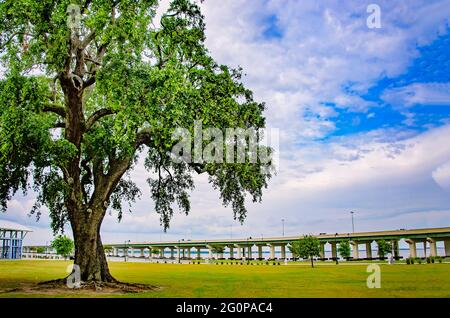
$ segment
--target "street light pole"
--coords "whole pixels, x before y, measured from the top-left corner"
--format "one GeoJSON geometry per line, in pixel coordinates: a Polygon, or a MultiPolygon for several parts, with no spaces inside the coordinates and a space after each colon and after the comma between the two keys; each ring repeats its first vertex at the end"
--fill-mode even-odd
{"type": "Polygon", "coordinates": [[[355,233],[354,220],[354,213],[356,212],[352,211],[349,213],[351,213],[352,219],[352,229],[353,233],[355,233]]]}
{"type": "Polygon", "coordinates": [[[245,247],[243,249],[243,260],[245,263],[246,259],[246,249],[247,248],[248,251],[248,236],[246,239],[246,247],[245,247]]]}
{"type": "Polygon", "coordinates": [[[180,240],[178,240],[178,250],[177,251],[178,263],[180,263],[180,240]]]}
{"type": "Polygon", "coordinates": [[[338,249],[338,244],[336,239],[338,234],[337,232],[335,235],[335,250],[336,248],[335,253],[336,253],[335,257],[336,255],[335,264],[337,265],[339,264],[338,249]]]}

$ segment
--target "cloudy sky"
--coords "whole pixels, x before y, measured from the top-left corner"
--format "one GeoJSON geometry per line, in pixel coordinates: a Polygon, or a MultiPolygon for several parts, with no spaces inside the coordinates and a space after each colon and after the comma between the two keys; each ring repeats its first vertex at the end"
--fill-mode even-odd
{"type": "MultiPolygon", "coordinates": [[[[355,231],[450,226],[450,0],[432,1],[376,1],[381,9],[381,28],[367,28],[368,1],[227,0],[217,1],[209,0],[202,4],[207,24],[207,45],[218,62],[244,68],[246,75],[244,81],[254,92],[258,100],[267,102],[267,125],[280,130],[279,171],[266,190],[261,204],[248,203],[249,215],[243,226],[233,220],[231,209],[222,207],[218,194],[211,189],[204,177],[197,178],[197,188],[192,194],[192,211],[189,216],[179,214],[175,216],[167,233],[163,233],[146,185],[146,173],[142,166],[131,175],[143,188],[142,198],[119,224],[115,214],[106,218],[102,228],[103,242],[142,241],[155,241],[171,239],[188,239],[273,236],[281,235],[284,218],[286,235],[326,232],[351,232],[351,211],[355,211],[355,231]]],[[[33,229],[27,243],[42,244],[52,238],[48,217],[44,217],[37,223],[26,215],[33,203],[33,193],[25,197],[17,196],[10,202],[8,212],[0,218],[23,224],[33,229]]]]}

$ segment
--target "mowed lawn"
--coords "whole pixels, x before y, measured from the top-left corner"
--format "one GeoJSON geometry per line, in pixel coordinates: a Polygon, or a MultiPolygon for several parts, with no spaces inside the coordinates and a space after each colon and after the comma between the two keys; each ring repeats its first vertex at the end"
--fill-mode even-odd
{"type": "MultiPolygon", "coordinates": [[[[450,264],[394,265],[381,265],[381,289],[369,289],[365,283],[369,275],[366,271],[367,266],[362,264],[348,265],[318,265],[314,269],[306,265],[192,265],[110,262],[111,273],[120,281],[144,283],[159,286],[158,290],[135,294],[90,294],[89,297],[230,297],[255,297],[412,297],[450,297],[450,264]]],[[[69,262],[57,261],[0,261],[0,297],[82,297],[87,295],[70,293],[65,294],[9,292],[9,289],[30,286],[39,282],[64,277],[69,262]]]]}

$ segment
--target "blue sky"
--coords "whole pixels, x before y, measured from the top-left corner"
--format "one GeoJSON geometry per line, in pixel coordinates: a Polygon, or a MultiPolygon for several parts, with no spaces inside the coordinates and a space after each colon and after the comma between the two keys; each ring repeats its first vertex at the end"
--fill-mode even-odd
{"type": "MultiPolygon", "coordinates": [[[[349,111],[345,108],[336,108],[337,116],[335,120],[336,130],[329,136],[339,136],[389,127],[413,130],[419,133],[427,130],[432,126],[440,126],[445,124],[450,114],[450,93],[448,85],[450,81],[450,34],[442,34],[430,44],[422,47],[418,46],[417,50],[419,54],[417,58],[413,60],[405,72],[395,77],[382,76],[367,92],[361,93],[352,90],[352,82],[345,85],[343,89],[352,94],[374,103],[365,113],[349,111]],[[412,90],[407,92],[401,89],[418,83],[429,86],[429,94],[433,94],[432,87],[443,85],[441,92],[445,96],[443,101],[437,101],[430,96],[425,100],[421,100],[405,107],[405,103],[402,99],[403,95],[398,96],[399,99],[385,98],[384,94],[394,91],[407,93],[411,95],[418,94],[412,90]]],[[[330,106],[335,107],[331,102],[330,106]]]]}
{"type": "MultiPolygon", "coordinates": [[[[377,230],[403,228],[450,226],[450,1],[376,1],[381,9],[381,29],[368,29],[366,22],[368,1],[225,0],[221,1],[206,1],[202,5],[207,25],[207,45],[218,62],[244,68],[246,85],[254,91],[256,98],[267,103],[266,115],[269,126],[280,129],[280,164],[278,173],[265,193],[262,204],[248,204],[250,214],[243,226],[233,220],[231,209],[222,207],[217,193],[212,190],[204,177],[197,177],[197,188],[192,194],[192,213],[188,216],[176,215],[168,232],[163,234],[157,216],[153,211],[145,180],[147,176],[142,166],[138,166],[132,176],[144,189],[142,199],[132,207],[133,213],[125,215],[120,225],[114,215],[108,216],[102,228],[103,242],[113,242],[128,239],[139,241],[188,238],[227,237],[233,232],[233,237],[281,235],[281,218],[285,219],[285,232],[289,235],[325,232],[348,232],[351,228],[350,211],[355,211],[356,230],[377,230]]],[[[26,215],[33,202],[33,193],[25,198],[18,196],[11,202],[9,212],[2,217],[34,228],[28,240],[38,243],[51,239],[47,216],[37,223],[26,215]]]]}

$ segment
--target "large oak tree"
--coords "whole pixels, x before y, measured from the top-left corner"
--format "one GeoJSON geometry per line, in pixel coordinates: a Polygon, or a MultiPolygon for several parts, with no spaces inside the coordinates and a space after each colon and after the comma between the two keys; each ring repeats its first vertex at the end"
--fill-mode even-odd
{"type": "Polygon", "coordinates": [[[205,23],[198,5],[190,0],[173,0],[167,12],[155,23],[158,0],[5,0],[0,2],[0,53],[3,73],[0,83],[0,207],[6,212],[8,202],[17,191],[33,189],[38,195],[32,212],[39,218],[43,206],[49,210],[54,232],[62,230],[65,224],[70,223],[75,243],[75,264],[79,265],[83,281],[115,282],[109,271],[100,236],[101,225],[107,211],[115,211],[122,218],[122,205],[126,202],[132,203],[140,196],[140,190],[127,173],[135,167],[139,156],[145,156],[145,166],[149,173],[148,181],[156,212],[160,214],[161,223],[166,230],[176,205],[186,214],[190,209],[189,192],[194,188],[193,175],[206,173],[213,187],[219,191],[225,206],[231,205],[236,219],[243,221],[246,215],[245,200],[247,194],[255,201],[259,201],[270,174],[262,171],[264,162],[218,163],[174,161],[169,154],[175,142],[171,135],[178,126],[193,129],[194,121],[201,121],[204,127],[234,127],[259,129],[264,127],[263,104],[254,101],[252,93],[241,83],[241,70],[216,64],[205,46],[205,23]],[[80,16],[73,8],[73,4],[78,5],[80,16]]]}

